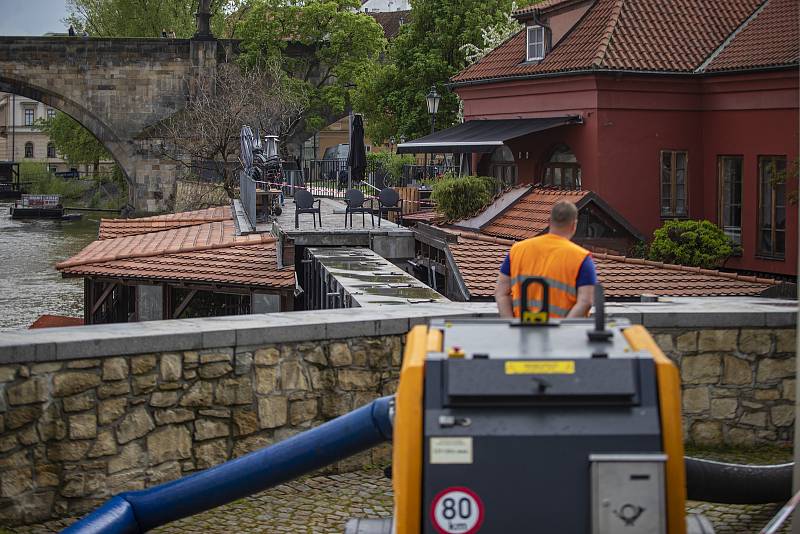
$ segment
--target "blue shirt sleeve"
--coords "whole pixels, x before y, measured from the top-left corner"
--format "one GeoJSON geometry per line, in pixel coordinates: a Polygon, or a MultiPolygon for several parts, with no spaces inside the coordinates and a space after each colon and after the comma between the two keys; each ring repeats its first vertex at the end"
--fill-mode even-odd
{"type": "Polygon", "coordinates": [[[589,285],[596,285],[597,281],[596,268],[591,255],[587,255],[580,267],[576,282],[576,288],[579,287],[589,285]]]}
{"type": "Polygon", "coordinates": [[[507,255],[500,267],[500,273],[509,276],[511,275],[510,266],[510,255],[507,255]]]}

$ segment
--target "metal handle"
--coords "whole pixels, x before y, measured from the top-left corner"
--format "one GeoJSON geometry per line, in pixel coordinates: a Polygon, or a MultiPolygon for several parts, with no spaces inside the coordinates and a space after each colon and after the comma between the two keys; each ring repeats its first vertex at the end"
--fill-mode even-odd
{"type": "Polygon", "coordinates": [[[520,308],[520,314],[521,316],[528,307],[527,304],[527,295],[528,287],[532,284],[537,284],[541,286],[543,291],[542,298],[542,304],[540,311],[549,315],[549,286],[545,278],[539,277],[528,277],[521,283],[520,308]]]}

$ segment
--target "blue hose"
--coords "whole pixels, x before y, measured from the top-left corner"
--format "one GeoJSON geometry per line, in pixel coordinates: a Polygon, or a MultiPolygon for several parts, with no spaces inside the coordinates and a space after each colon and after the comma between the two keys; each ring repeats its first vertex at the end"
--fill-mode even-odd
{"type": "Polygon", "coordinates": [[[259,492],[363,451],[391,439],[392,431],[390,408],[392,397],[383,397],[340,417],[266,448],[193,475],[144,490],[123,493],[112,498],[88,516],[61,532],[67,533],[94,534],[139,534],[165,524],[230,502],[259,492]]]}

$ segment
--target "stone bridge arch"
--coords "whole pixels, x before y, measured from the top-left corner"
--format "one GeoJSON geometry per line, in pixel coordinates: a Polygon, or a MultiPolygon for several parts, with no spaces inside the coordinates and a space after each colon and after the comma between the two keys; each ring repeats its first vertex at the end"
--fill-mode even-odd
{"type": "Polygon", "coordinates": [[[137,210],[152,212],[165,211],[170,195],[174,194],[177,171],[174,162],[162,160],[149,149],[149,142],[141,136],[148,127],[174,114],[185,106],[189,95],[188,80],[200,70],[216,68],[217,63],[227,61],[236,54],[236,41],[201,40],[59,37],[0,37],[0,90],[35,99],[66,113],[84,126],[104,144],[124,173],[129,184],[129,201],[137,210]]]}

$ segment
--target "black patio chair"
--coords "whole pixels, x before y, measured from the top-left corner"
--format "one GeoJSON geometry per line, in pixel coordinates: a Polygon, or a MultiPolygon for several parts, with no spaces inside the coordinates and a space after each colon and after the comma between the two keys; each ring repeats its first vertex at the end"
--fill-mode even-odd
{"type": "Polygon", "coordinates": [[[388,219],[389,212],[396,212],[398,217],[397,224],[402,226],[403,201],[398,192],[392,188],[388,187],[380,190],[378,197],[379,206],[378,211],[379,218],[378,225],[380,228],[383,215],[385,213],[388,219]]]}
{"type": "Polygon", "coordinates": [[[337,190],[339,190],[347,188],[349,175],[347,169],[341,169],[338,174],[337,190]]]}
{"type": "Polygon", "coordinates": [[[372,225],[374,226],[374,210],[370,207],[365,207],[364,204],[366,200],[363,192],[356,189],[348,189],[345,194],[345,202],[347,206],[345,213],[345,227],[347,227],[347,218],[349,213],[350,219],[350,226],[353,227],[352,217],[353,213],[362,213],[362,227],[365,226],[365,214],[370,213],[372,225]]]}
{"type": "Polygon", "coordinates": [[[314,227],[316,230],[316,219],[314,215],[315,213],[319,218],[320,227],[322,227],[320,199],[315,199],[311,193],[305,190],[297,189],[294,194],[295,210],[295,228],[299,229],[299,215],[303,213],[308,213],[312,214],[312,219],[314,223],[314,227]]]}

